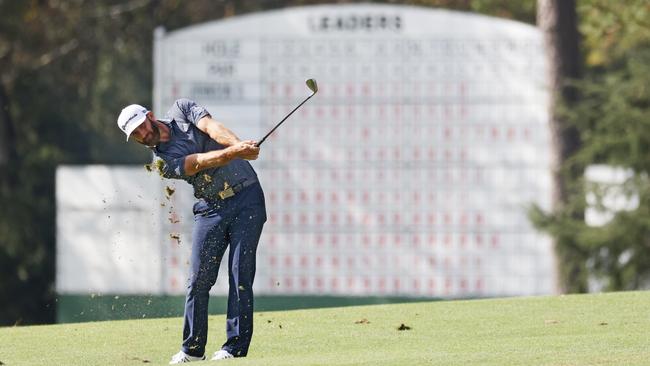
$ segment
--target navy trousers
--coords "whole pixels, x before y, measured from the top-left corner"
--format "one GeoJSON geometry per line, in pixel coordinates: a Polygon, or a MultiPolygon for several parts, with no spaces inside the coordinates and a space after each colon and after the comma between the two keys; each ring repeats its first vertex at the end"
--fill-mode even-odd
{"type": "Polygon", "coordinates": [[[265,205],[263,192],[258,182],[227,199],[210,202],[199,200],[194,206],[194,217],[193,238],[188,288],[185,307],[182,350],[187,354],[200,357],[204,355],[208,332],[208,313],[209,291],[216,281],[219,267],[226,248],[230,246],[228,263],[229,273],[229,287],[226,328],[227,340],[221,348],[236,356],[246,356],[253,335],[253,284],[256,266],[256,250],[266,217],[265,205]]]}

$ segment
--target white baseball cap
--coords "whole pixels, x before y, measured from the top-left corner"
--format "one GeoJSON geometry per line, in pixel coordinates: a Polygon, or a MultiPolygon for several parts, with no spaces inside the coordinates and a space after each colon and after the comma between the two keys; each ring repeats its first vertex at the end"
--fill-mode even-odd
{"type": "Polygon", "coordinates": [[[129,137],[134,130],[145,121],[147,113],[150,112],[146,108],[140,105],[136,104],[132,104],[124,108],[123,108],[118,118],[117,123],[118,126],[126,135],[127,142],[129,137]]]}

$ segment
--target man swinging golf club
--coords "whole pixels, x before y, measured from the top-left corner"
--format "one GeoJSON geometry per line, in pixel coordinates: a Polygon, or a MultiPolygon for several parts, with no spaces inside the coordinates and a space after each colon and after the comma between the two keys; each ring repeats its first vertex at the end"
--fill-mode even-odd
{"type": "Polygon", "coordinates": [[[154,165],[165,178],[184,180],[193,186],[195,197],[199,200],[193,205],[194,221],[189,281],[185,304],[182,349],[172,357],[170,364],[176,364],[203,360],[208,333],[208,309],[209,291],[216,281],[219,266],[226,247],[230,247],[228,262],[229,276],[229,287],[226,328],[227,340],[213,356],[212,361],[247,355],[253,332],[253,293],[252,289],[256,266],[256,251],[266,216],[264,196],[256,174],[248,160],[258,159],[259,149],[255,141],[242,141],[230,130],[212,118],[206,109],[187,99],[178,99],[167,113],[167,119],[156,119],[152,112],[139,105],[133,104],[122,109],[117,122],[118,127],[129,137],[150,148],[154,156],[154,165]]]}
{"type": "Polygon", "coordinates": [[[259,146],[290,116],[301,106],[317,93],[318,87],[315,79],[308,79],[305,84],[313,92],[286,116],[258,142],[241,140],[222,124],[214,120],[206,109],[187,99],[178,99],[168,112],[167,119],[156,119],[152,112],[137,104],[126,106],[120,114],[117,123],[128,139],[131,135],[137,142],[149,147],[154,154],[154,165],[165,178],[182,179],[193,185],[195,197],[199,200],[194,204],[195,223],[193,230],[189,286],[186,297],[182,346],[180,351],[172,357],[171,364],[204,360],[207,335],[209,289],[215,284],[220,263],[226,247],[230,246],[229,259],[229,289],[226,326],[228,339],[213,356],[212,360],[246,356],[253,333],[253,286],[256,250],[266,217],[264,195],[254,170],[246,160],[256,160],[259,154],[259,146]]]}

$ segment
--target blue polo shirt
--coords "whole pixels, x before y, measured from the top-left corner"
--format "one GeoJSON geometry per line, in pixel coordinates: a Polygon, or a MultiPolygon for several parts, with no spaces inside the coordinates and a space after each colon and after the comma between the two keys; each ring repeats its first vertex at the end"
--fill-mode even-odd
{"type": "Polygon", "coordinates": [[[192,176],[185,174],[184,165],[186,156],[196,153],[202,153],[226,148],[199,129],[196,125],[201,118],[210,115],[205,108],[188,99],[178,99],[167,113],[166,119],[158,119],[169,127],[170,133],[170,141],[160,142],[158,146],[151,148],[154,155],[153,166],[158,168],[163,177],[173,179],[181,179],[186,181],[194,187],[194,194],[196,198],[212,201],[218,199],[218,192],[224,189],[225,182],[230,186],[246,181],[257,181],[257,175],[248,161],[241,159],[235,159],[224,166],[202,170],[192,176]]]}

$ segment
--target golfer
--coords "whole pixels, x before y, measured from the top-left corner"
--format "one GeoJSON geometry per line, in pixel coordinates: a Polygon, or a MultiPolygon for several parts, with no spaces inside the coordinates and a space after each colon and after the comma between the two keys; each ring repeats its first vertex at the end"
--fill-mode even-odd
{"type": "Polygon", "coordinates": [[[146,146],[153,152],[154,165],[163,177],[184,180],[193,186],[197,202],[193,205],[194,220],[190,272],[184,313],[183,341],[180,351],[172,357],[170,364],[174,364],[204,360],[208,329],[208,311],[209,291],[216,281],[219,266],[226,248],[230,247],[228,260],[229,276],[229,289],[226,328],[227,340],[213,356],[212,360],[246,356],[253,333],[253,293],[252,289],[256,266],[256,250],[266,217],[264,196],[256,174],[248,161],[258,158],[259,150],[254,141],[242,141],[221,123],[213,119],[206,109],[187,99],[178,99],[168,112],[166,119],[157,119],[152,112],[139,105],[133,104],[122,109],[117,122],[118,127],[129,137],[146,146]]]}

